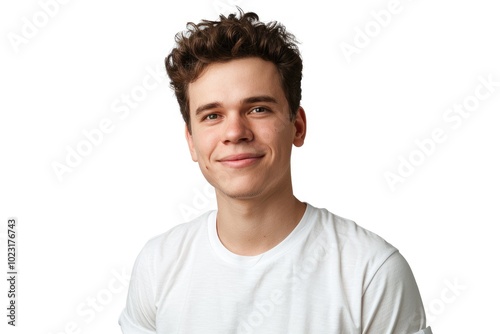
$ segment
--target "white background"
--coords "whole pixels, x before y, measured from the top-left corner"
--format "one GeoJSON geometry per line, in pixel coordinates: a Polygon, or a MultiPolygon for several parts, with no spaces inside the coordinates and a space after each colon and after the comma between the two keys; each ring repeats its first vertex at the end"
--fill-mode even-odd
{"type": "Polygon", "coordinates": [[[160,84],[150,78],[148,70],[163,71],[163,60],[173,46],[173,36],[189,22],[217,18],[217,13],[238,4],[246,11],[256,11],[263,21],[278,20],[299,38],[304,62],[303,105],[308,115],[308,133],[305,146],[293,152],[293,173],[296,196],[303,200],[352,220],[385,238],[403,253],[415,273],[434,333],[490,333],[497,328],[500,298],[498,269],[500,248],[496,226],[500,221],[499,202],[500,87],[496,87],[456,128],[442,118],[448,109],[474,96],[480,76],[500,82],[500,22],[495,2],[489,0],[459,1],[401,0],[386,27],[380,27],[371,13],[387,9],[391,1],[232,1],[77,1],[3,1],[0,10],[1,34],[0,202],[2,278],[6,272],[6,228],[8,216],[18,217],[18,327],[6,326],[7,282],[1,279],[1,333],[121,333],[117,321],[126,299],[126,278],[140,249],[148,239],[215,205],[196,164],[190,160],[183,134],[183,123],[165,74],[160,84]],[[113,126],[72,171],[63,174],[60,181],[53,168],[54,161],[65,165],[69,149],[75,149],[87,139],[82,132],[97,128],[107,118],[113,126]],[[391,189],[384,174],[397,172],[401,157],[407,159],[412,155],[421,164],[391,189]],[[421,161],[415,141],[430,138],[435,128],[441,128],[447,139],[421,161]],[[347,58],[340,48],[343,43],[360,46],[359,30],[370,29],[369,43],[347,58]],[[134,95],[138,99],[125,117],[123,97],[134,95]],[[145,79],[149,89],[141,88],[145,79]],[[27,28],[31,21],[36,30],[27,28]]]}

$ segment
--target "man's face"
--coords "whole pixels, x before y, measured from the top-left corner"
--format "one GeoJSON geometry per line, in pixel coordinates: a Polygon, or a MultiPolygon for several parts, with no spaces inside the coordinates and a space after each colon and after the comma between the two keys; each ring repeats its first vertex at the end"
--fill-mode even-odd
{"type": "Polygon", "coordinates": [[[208,182],[214,186],[218,194],[223,194],[232,198],[248,199],[258,196],[269,196],[280,192],[291,186],[290,161],[292,145],[301,146],[304,141],[306,128],[304,111],[300,107],[294,122],[290,121],[289,107],[282,88],[278,71],[274,63],[254,57],[210,64],[199,78],[188,86],[188,95],[190,103],[191,134],[186,130],[186,135],[193,160],[198,162],[201,170],[208,182]]]}

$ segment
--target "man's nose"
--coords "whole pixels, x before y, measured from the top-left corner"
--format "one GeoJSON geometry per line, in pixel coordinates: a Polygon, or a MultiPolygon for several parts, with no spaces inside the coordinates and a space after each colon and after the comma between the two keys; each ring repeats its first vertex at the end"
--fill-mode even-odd
{"type": "Polygon", "coordinates": [[[235,114],[226,116],[226,123],[224,128],[223,139],[223,143],[236,143],[253,140],[253,134],[250,128],[248,121],[244,116],[240,115],[233,115],[235,114]]]}

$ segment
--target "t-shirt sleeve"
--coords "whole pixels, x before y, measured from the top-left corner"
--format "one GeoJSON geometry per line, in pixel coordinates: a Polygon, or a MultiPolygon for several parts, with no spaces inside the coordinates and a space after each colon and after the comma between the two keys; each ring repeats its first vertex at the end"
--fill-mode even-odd
{"type": "Polygon", "coordinates": [[[123,334],[149,334],[156,333],[155,318],[156,318],[154,274],[151,256],[146,245],[136,259],[129,284],[129,288],[126,305],[120,316],[119,321],[123,334]]]}
{"type": "Polygon", "coordinates": [[[425,313],[418,288],[412,272],[407,262],[399,252],[395,250],[379,268],[369,283],[364,292],[362,302],[362,312],[363,334],[380,334],[384,333],[399,334],[432,334],[430,327],[426,327],[425,313]]]}

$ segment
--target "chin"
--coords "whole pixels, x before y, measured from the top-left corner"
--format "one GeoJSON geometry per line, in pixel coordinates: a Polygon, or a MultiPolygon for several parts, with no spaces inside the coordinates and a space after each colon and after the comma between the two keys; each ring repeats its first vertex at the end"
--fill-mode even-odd
{"type": "Polygon", "coordinates": [[[222,194],[230,198],[237,199],[250,199],[260,195],[264,192],[267,187],[263,184],[263,180],[258,179],[254,176],[248,177],[239,177],[231,176],[228,178],[222,179],[220,178],[215,182],[211,184],[222,194]]]}
{"type": "Polygon", "coordinates": [[[255,187],[255,185],[249,187],[234,185],[230,187],[219,187],[218,189],[220,193],[232,199],[251,199],[257,197],[263,193],[263,187],[255,187]]]}
{"type": "Polygon", "coordinates": [[[233,199],[239,199],[243,200],[246,199],[251,199],[259,196],[262,192],[260,191],[225,191],[221,190],[222,193],[226,196],[233,199]]]}

